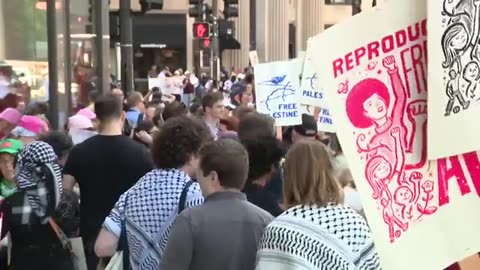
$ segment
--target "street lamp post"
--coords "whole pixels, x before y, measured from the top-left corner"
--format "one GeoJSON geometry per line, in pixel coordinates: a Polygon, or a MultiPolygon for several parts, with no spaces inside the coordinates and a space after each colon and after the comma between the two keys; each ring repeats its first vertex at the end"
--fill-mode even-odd
{"type": "Polygon", "coordinates": [[[47,0],[47,26],[48,62],[48,105],[49,103],[48,118],[50,123],[53,129],[58,129],[59,125],[58,94],[58,65],[57,60],[58,56],[57,51],[58,48],[57,43],[56,6],[56,0],[47,0]]]}
{"type": "Polygon", "coordinates": [[[128,94],[133,90],[134,86],[133,63],[133,43],[132,32],[131,9],[131,0],[120,0],[120,8],[119,12],[120,26],[121,59],[122,65],[122,88],[124,92],[128,94]]]}

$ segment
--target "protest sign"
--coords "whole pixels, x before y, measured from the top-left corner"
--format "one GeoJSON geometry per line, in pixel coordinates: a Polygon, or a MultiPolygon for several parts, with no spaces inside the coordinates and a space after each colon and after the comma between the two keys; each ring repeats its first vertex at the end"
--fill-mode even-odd
{"type": "Polygon", "coordinates": [[[257,67],[255,66],[259,64],[259,62],[258,55],[256,50],[252,51],[249,51],[249,57],[250,63],[252,67],[257,67]]]}
{"type": "Polygon", "coordinates": [[[328,29],[321,38],[315,41],[312,59],[318,73],[322,75],[322,83],[329,93],[328,100],[334,117],[337,134],[362,198],[362,202],[384,270],[403,270],[408,269],[439,270],[480,250],[480,216],[472,213],[472,209],[480,208],[480,161],[476,152],[428,162],[426,152],[427,89],[426,83],[426,0],[421,0],[390,1],[385,7],[364,12],[328,29]]]}
{"type": "Polygon", "coordinates": [[[171,84],[167,79],[163,78],[148,78],[148,89],[150,90],[155,87],[157,87],[161,90],[162,94],[172,95],[172,89],[171,84]]]}
{"type": "Polygon", "coordinates": [[[428,56],[429,78],[428,83],[429,87],[428,106],[428,159],[435,159],[480,150],[480,126],[477,119],[480,114],[480,38],[479,34],[480,24],[480,0],[429,0],[428,11],[428,56]],[[446,143],[446,139],[450,142],[454,141],[454,143],[446,143]]]}
{"type": "Polygon", "coordinates": [[[313,64],[311,60],[311,56],[312,52],[310,43],[311,44],[313,40],[312,37],[307,44],[307,49],[304,62],[303,63],[303,72],[301,78],[301,82],[300,91],[297,91],[297,99],[301,105],[302,104],[309,105],[321,108],[318,118],[318,130],[328,132],[335,132],[335,130],[332,118],[330,114],[330,111],[325,101],[325,94],[323,90],[320,85],[318,78],[318,74],[315,70],[313,64]]]}
{"type": "Polygon", "coordinates": [[[257,111],[270,115],[275,119],[276,126],[288,126],[301,124],[301,115],[299,105],[296,100],[295,92],[299,89],[299,78],[298,65],[296,61],[284,61],[280,62],[274,62],[258,64],[254,70],[256,89],[257,111]]]}

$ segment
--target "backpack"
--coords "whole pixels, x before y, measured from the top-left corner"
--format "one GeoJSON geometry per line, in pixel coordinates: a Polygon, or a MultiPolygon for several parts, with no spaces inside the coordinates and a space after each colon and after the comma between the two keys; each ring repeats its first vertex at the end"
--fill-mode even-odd
{"type": "MultiPolygon", "coordinates": [[[[136,125],[132,122],[127,119],[125,119],[123,129],[123,135],[128,136],[130,136],[129,137],[133,135],[132,132],[136,127],[136,125]]],[[[137,119],[137,125],[140,121],[144,120],[144,114],[142,113],[140,113],[137,119]]]]}

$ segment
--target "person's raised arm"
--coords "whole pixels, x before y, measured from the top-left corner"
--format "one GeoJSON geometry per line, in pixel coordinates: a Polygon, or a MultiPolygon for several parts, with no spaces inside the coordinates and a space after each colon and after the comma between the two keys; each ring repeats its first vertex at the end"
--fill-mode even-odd
{"type": "Polygon", "coordinates": [[[70,153],[66,163],[63,169],[63,189],[71,191],[73,191],[75,185],[77,181],[75,178],[79,170],[78,168],[80,163],[82,159],[81,155],[79,155],[78,150],[78,148],[74,147],[70,153]]]}
{"type": "Polygon", "coordinates": [[[76,181],[74,177],[70,175],[64,175],[63,178],[63,186],[62,186],[64,190],[73,191],[74,187],[76,183],[76,181]]]}

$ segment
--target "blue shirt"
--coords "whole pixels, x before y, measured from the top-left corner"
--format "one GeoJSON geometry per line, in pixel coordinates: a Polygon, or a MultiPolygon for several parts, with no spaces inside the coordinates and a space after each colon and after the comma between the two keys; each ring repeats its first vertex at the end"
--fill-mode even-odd
{"type": "Polygon", "coordinates": [[[134,108],[130,108],[126,113],[126,119],[132,123],[134,127],[136,127],[138,123],[137,124],[138,118],[141,112],[138,109],[134,108]]]}

